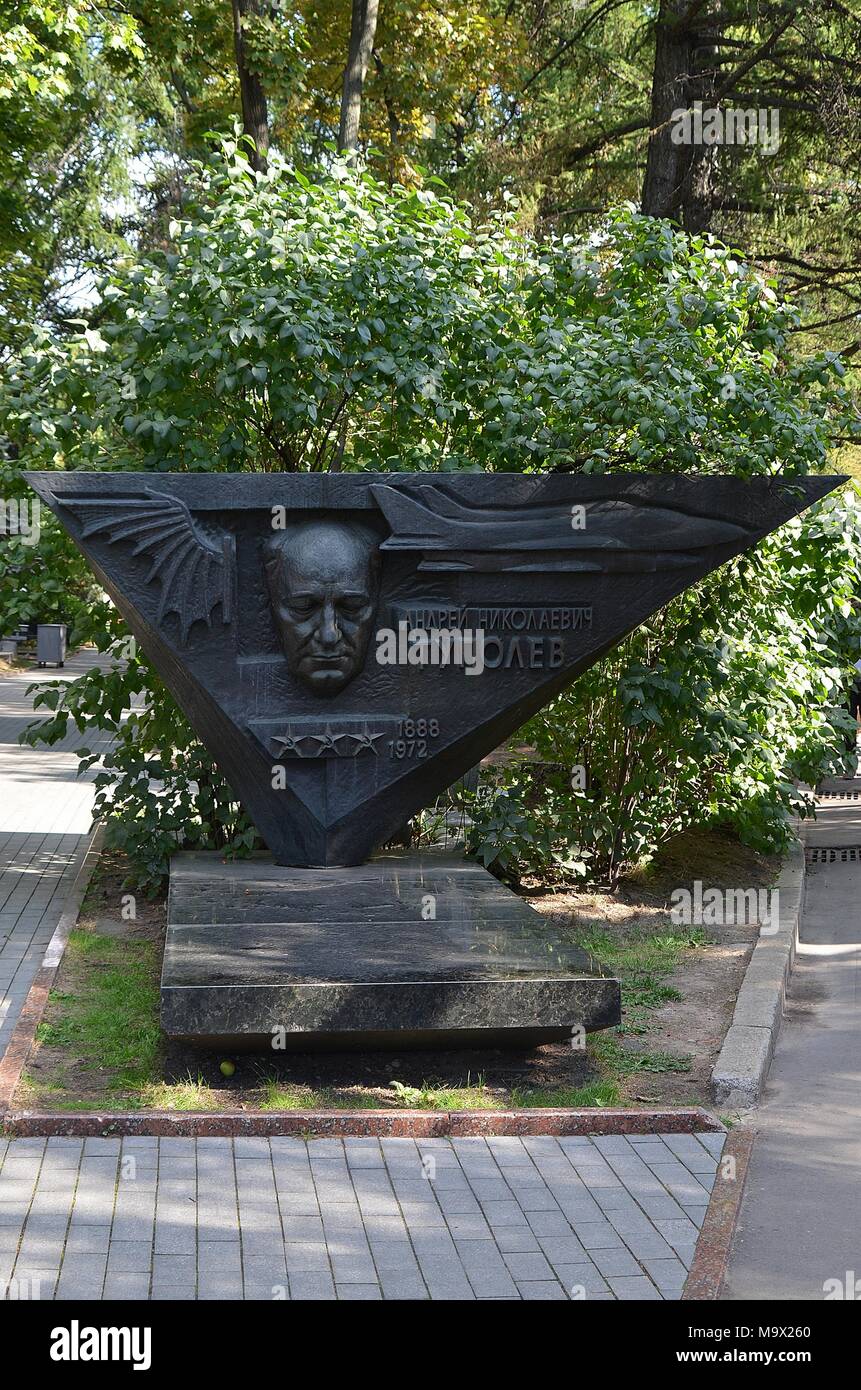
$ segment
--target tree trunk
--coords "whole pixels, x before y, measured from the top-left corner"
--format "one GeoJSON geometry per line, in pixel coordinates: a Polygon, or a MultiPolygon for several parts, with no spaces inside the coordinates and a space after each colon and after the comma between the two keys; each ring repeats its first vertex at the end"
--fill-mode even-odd
{"type": "Polygon", "coordinates": [[[691,117],[687,120],[691,142],[679,142],[679,120],[673,121],[674,112],[693,112],[695,101],[708,108],[716,90],[716,48],[714,36],[716,23],[711,4],[701,4],[694,0],[661,0],[656,27],[656,42],[651,101],[650,136],[642,197],[643,212],[656,217],[674,217],[690,232],[707,231],[714,211],[718,145],[696,141],[691,117]],[[707,31],[711,36],[708,41],[699,37],[707,31]]]}
{"type": "Polygon", "coordinates": [[[243,126],[244,133],[254,141],[254,151],[251,157],[252,166],[257,170],[265,171],[267,164],[266,157],[269,145],[269,131],[266,95],[258,74],[248,69],[242,25],[245,17],[260,13],[260,0],[232,0],[235,51],[240,85],[243,126]]]}
{"type": "Polygon", "coordinates": [[[379,5],[379,0],[352,0],[351,31],[348,58],[344,73],[338,142],[339,150],[353,154],[358,146],[363,86],[374,45],[379,5]]]}

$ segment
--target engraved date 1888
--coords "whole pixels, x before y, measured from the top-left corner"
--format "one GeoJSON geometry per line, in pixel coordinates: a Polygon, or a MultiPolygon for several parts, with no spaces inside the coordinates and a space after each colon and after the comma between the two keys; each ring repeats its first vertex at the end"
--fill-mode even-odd
{"type": "Polygon", "coordinates": [[[425,758],[429,751],[429,741],[438,738],[440,731],[439,720],[422,718],[417,719],[405,718],[398,722],[397,736],[388,743],[390,756],[395,759],[416,758],[425,758]]]}

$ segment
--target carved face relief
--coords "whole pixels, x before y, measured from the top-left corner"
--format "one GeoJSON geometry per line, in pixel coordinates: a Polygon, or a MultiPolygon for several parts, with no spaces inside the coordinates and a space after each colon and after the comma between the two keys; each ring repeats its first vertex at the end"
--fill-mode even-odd
{"type": "Polygon", "coordinates": [[[377,539],[370,530],[357,523],[321,520],[299,523],[277,534],[264,545],[266,575],[274,621],[290,671],[313,695],[332,696],[342,690],[363,668],[378,598],[380,562],[377,539]]]}

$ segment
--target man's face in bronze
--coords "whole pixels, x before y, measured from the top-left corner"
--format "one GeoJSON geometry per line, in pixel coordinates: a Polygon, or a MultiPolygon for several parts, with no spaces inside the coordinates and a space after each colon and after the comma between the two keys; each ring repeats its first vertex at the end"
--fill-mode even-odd
{"type": "Polygon", "coordinates": [[[376,537],[355,522],[309,521],[290,528],[267,542],[265,550],[267,580],[275,623],[289,669],[311,693],[322,696],[335,695],[362,670],[374,618],[379,588],[379,558],[376,537]]]}

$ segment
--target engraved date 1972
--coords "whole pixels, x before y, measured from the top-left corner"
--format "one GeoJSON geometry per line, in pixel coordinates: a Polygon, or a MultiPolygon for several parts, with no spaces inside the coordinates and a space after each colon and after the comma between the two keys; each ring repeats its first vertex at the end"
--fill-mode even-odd
{"type": "Polygon", "coordinates": [[[438,738],[440,731],[439,720],[422,718],[417,719],[405,718],[398,722],[397,736],[388,743],[390,756],[395,759],[422,758],[428,755],[429,741],[438,738]]]}

